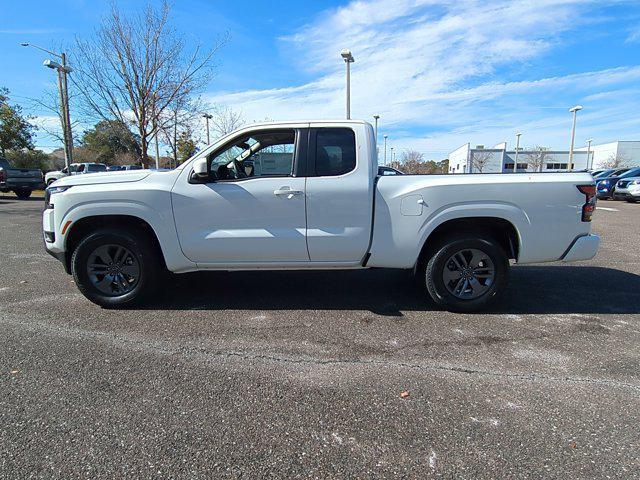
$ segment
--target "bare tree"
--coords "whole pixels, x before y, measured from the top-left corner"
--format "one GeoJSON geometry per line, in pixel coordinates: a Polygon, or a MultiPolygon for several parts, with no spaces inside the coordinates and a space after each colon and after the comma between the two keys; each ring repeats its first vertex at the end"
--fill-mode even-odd
{"type": "MultiPolygon", "coordinates": [[[[28,98],[29,103],[28,108],[32,112],[45,110],[57,118],[57,122],[49,122],[43,119],[39,119],[35,115],[31,122],[37,125],[38,129],[44,132],[45,134],[61,144],[64,144],[64,133],[61,126],[63,121],[62,116],[59,97],[56,91],[47,91],[41,98],[28,98]]],[[[75,144],[80,132],[80,123],[76,120],[72,120],[71,125],[72,135],[75,144]]],[[[70,102],[78,95],[77,94],[70,93],[70,102]]]]}
{"type": "Polygon", "coordinates": [[[210,121],[211,123],[212,132],[219,137],[226,135],[239,128],[245,124],[242,113],[227,106],[222,105],[218,105],[209,110],[212,117],[210,121]]]}
{"type": "Polygon", "coordinates": [[[201,113],[201,104],[200,99],[181,98],[165,110],[164,114],[157,119],[159,123],[158,129],[164,141],[169,148],[172,156],[174,165],[179,165],[179,141],[182,136],[187,135],[192,139],[197,128],[201,113]]]}
{"type": "Polygon", "coordinates": [[[115,3],[94,36],[88,40],[78,40],[74,63],[74,82],[80,93],[87,111],[103,119],[117,119],[133,126],[140,138],[142,163],[149,164],[148,144],[163,124],[159,120],[172,105],[178,104],[204,87],[212,77],[214,55],[225,40],[220,41],[210,50],[204,51],[198,46],[190,53],[186,52],[184,40],[169,23],[170,5],[165,1],[158,10],[149,4],[137,15],[122,15],[115,3]]]}
{"type": "Polygon", "coordinates": [[[532,171],[537,172],[541,171],[549,156],[550,155],[547,147],[538,146],[528,149],[527,153],[523,154],[527,162],[527,169],[531,169],[532,171]]]}
{"type": "Polygon", "coordinates": [[[490,161],[492,156],[492,152],[486,151],[474,151],[472,154],[472,171],[476,171],[481,174],[490,161]]]}
{"type": "Polygon", "coordinates": [[[622,168],[628,165],[630,159],[625,155],[617,152],[611,154],[605,161],[602,166],[607,169],[618,168],[622,168]]]}

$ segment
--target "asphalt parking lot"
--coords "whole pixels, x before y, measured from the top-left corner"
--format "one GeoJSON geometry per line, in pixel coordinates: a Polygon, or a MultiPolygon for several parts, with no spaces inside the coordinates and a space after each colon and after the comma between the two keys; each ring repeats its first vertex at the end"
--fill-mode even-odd
{"type": "Polygon", "coordinates": [[[163,478],[276,477],[329,478],[409,477],[506,478],[640,478],[640,205],[601,201],[592,226],[604,241],[597,257],[588,263],[514,267],[507,296],[492,312],[464,315],[437,311],[416,288],[409,274],[399,271],[314,272],[310,273],[261,272],[197,274],[174,277],[154,303],[137,310],[103,310],[83,299],[59,263],[44,252],[40,232],[41,200],[19,201],[7,195],[0,200],[0,478],[87,478],[118,477],[163,478]]]}

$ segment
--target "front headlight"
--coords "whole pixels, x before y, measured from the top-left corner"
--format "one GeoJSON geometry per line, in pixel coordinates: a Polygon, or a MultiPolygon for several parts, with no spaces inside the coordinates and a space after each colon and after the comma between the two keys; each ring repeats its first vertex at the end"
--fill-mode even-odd
{"type": "Polygon", "coordinates": [[[53,208],[53,204],[51,202],[51,196],[55,194],[64,192],[72,186],[50,186],[45,189],[45,209],[53,208]]]}
{"type": "Polygon", "coordinates": [[[630,182],[629,181],[629,185],[640,185],[640,179],[638,180],[634,180],[630,182]]]}
{"type": "Polygon", "coordinates": [[[610,184],[609,180],[603,180],[599,182],[598,183],[599,188],[600,186],[605,187],[610,184]]]}

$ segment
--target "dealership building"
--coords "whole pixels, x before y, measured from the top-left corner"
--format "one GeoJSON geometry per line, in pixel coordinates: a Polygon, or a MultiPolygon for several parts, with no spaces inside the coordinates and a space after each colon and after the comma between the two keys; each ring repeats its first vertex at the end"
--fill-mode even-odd
{"type": "MultiPolygon", "coordinates": [[[[513,172],[516,156],[515,150],[508,150],[505,142],[488,149],[480,144],[474,148],[468,143],[460,147],[449,154],[449,173],[494,173],[513,172]]],[[[630,166],[640,165],[640,141],[616,141],[611,143],[592,145],[590,151],[585,147],[575,148],[573,158],[572,170],[600,169],[613,158],[618,157],[623,165],[630,166]]],[[[569,151],[528,149],[519,148],[518,152],[517,167],[517,172],[534,171],[550,172],[566,170],[569,162],[569,151]]]]}

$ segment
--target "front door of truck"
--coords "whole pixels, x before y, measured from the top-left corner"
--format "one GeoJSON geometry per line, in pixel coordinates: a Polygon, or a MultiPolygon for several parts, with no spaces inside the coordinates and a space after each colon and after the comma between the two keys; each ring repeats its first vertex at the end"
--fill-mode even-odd
{"type": "Polygon", "coordinates": [[[306,223],[305,205],[306,201],[305,178],[297,173],[297,167],[306,161],[306,128],[262,128],[237,136],[209,155],[210,181],[198,184],[189,183],[183,174],[172,192],[172,200],[179,241],[184,254],[191,260],[202,265],[246,264],[247,265],[309,261],[305,235],[306,223]]]}

